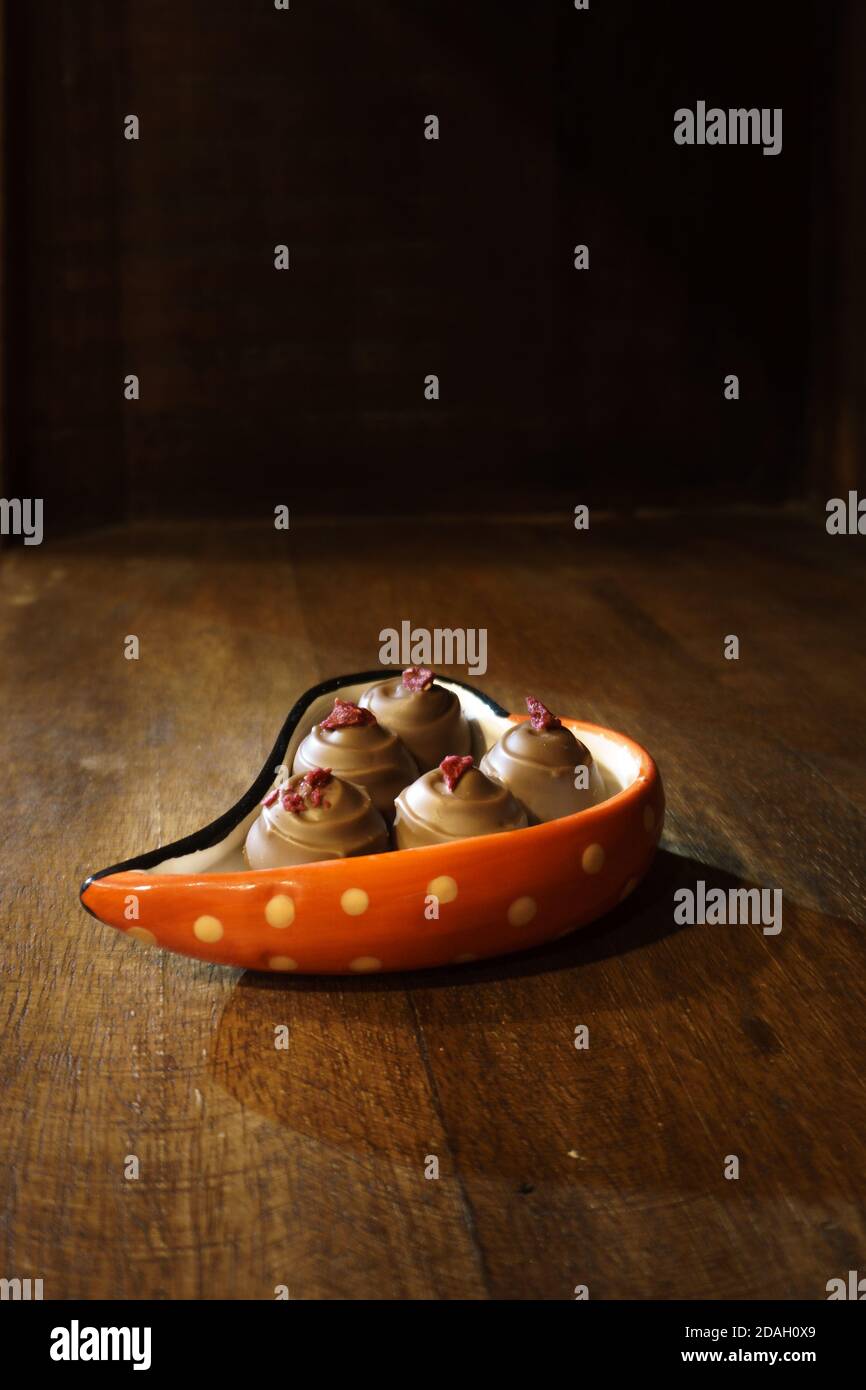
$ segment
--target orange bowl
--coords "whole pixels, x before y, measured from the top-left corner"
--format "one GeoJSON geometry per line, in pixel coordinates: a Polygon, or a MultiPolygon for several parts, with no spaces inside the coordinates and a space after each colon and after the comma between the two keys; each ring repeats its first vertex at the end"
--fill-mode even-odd
{"type": "MultiPolygon", "coordinates": [[[[260,775],[242,799],[215,822],[185,839],[90,875],[80,889],[81,902],[92,915],[141,943],[221,964],[271,972],[343,974],[409,970],[459,964],[534,947],[585,925],[617,906],[638,884],[653,860],[663,824],[664,796],[658,769],[647,752],[624,734],[573,719],[562,720],[590,749],[604,776],[609,798],[588,810],[529,828],[426,847],[262,871],[249,871],[241,856],[242,844],[280,765],[290,765],[298,743],[330,707],[333,695],[356,700],[367,685],[394,672],[375,671],[331,679],[307,691],[294,706],[260,775]]],[[[478,690],[460,681],[436,678],[458,696],[472,728],[477,756],[518,719],[478,690]]]]}

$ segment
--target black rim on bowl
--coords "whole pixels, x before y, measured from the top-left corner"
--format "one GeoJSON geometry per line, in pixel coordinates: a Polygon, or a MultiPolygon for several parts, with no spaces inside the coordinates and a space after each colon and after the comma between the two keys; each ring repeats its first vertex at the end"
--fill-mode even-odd
{"type": "MultiPolygon", "coordinates": [[[[273,748],[252,786],[233,806],[217,819],[201,829],[166,846],[160,846],[117,864],[102,869],[88,876],[79,889],[80,899],[92,883],[113,874],[136,870],[148,870],[166,860],[211,848],[221,842],[260,802],[273,783],[275,767],[281,763],[291,738],[309,706],[317,699],[343,687],[393,678],[399,672],[379,669],[329,678],[306,691],[295,703],[284,722],[273,748]]],[[[450,684],[466,691],[482,702],[496,717],[508,717],[508,712],[489,696],[470,684],[450,677],[441,677],[450,684]]],[[[82,904],[91,916],[96,916],[82,900],[82,904]]]]}

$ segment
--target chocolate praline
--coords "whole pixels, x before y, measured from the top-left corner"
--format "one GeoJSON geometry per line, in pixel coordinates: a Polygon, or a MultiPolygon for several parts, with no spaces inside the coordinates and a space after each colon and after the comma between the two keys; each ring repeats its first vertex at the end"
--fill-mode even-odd
{"type": "Polygon", "coordinates": [[[372,712],[337,698],[331,714],[313,728],[300,744],[294,757],[293,772],[304,772],[320,766],[328,766],[339,777],[364,788],[378,811],[391,823],[394,815],[394,801],[399,791],[417,776],[417,766],[414,759],[398,737],[378,722],[372,712]]]}
{"type": "Polygon", "coordinates": [[[510,728],[485,754],[480,765],[483,771],[509,789],[527,808],[534,823],[549,821],[583,810],[605,799],[606,793],[602,776],[588,748],[538,701],[531,697],[527,702],[533,717],[510,728]]]}
{"type": "Polygon", "coordinates": [[[467,754],[471,746],[470,729],[456,694],[435,683],[433,671],[423,667],[410,667],[399,676],[375,683],[363,692],[359,704],[373,712],[380,724],[399,737],[415,759],[421,772],[435,768],[447,754],[467,754]]]}
{"type": "Polygon", "coordinates": [[[252,869],[272,869],[322,860],[378,853],[389,849],[388,831],[384,820],[363,789],[317,768],[315,775],[300,773],[291,777],[284,787],[273,790],[264,800],[260,814],[249,830],[244,849],[245,858],[252,869]]]}
{"type": "Polygon", "coordinates": [[[447,759],[440,766],[424,774],[401,792],[397,799],[394,835],[398,850],[450,842],[455,840],[525,828],[528,823],[526,811],[508,790],[471,765],[471,757],[447,759]],[[447,775],[446,765],[453,762],[467,764],[456,777],[447,775]]]}

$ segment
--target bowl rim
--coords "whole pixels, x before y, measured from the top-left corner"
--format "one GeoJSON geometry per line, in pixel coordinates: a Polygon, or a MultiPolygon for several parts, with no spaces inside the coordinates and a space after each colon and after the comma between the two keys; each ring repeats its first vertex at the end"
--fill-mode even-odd
{"type": "MultiPolygon", "coordinates": [[[[80,885],[79,897],[87,913],[101,920],[84,899],[92,883],[125,873],[150,870],[165,861],[210,848],[218,844],[256,807],[273,784],[273,767],[281,762],[293,734],[308,708],[319,698],[343,687],[389,679],[398,674],[392,667],[330,677],[309,688],[298,698],[286,717],[271,751],[249,789],[224,813],[203,827],[167,845],[161,845],[91,873],[80,885]]],[[[638,759],[640,771],[632,782],[600,803],[556,820],[493,835],[471,837],[472,841],[506,840],[513,836],[549,835],[554,825],[562,832],[579,821],[585,826],[589,817],[606,818],[647,792],[647,784],[659,777],[656,766],[648,751],[627,735],[604,726],[562,716],[564,724],[574,729],[583,729],[628,746],[638,759]]],[[[517,723],[523,722],[530,717],[508,711],[484,691],[458,678],[443,675],[442,680],[469,693],[486,705],[493,715],[517,723]]],[[[267,879],[285,870],[237,871],[236,877],[267,879]]],[[[419,854],[430,846],[395,851],[391,854],[419,854]]],[[[323,861],[318,865],[311,864],[303,867],[326,869],[331,861],[323,861]]],[[[173,874],[164,876],[176,879],[180,876],[173,874]]],[[[191,871],[193,877],[204,876],[191,871]]]]}
{"type": "MultiPolygon", "coordinates": [[[[205,826],[167,845],[161,845],[91,873],[82,883],[79,892],[81,898],[92,883],[111,875],[138,870],[146,871],[166,860],[213,847],[228,835],[246,815],[252,811],[273,784],[273,766],[280,762],[299,723],[309,706],[322,696],[346,686],[392,678],[400,672],[382,668],[328,678],[307,689],[295,702],[285,719],[272,749],[251,786],[230,808],[205,826]]],[[[445,677],[453,685],[461,687],[485,703],[493,714],[506,719],[510,714],[483,691],[457,678],[445,677]]]]}

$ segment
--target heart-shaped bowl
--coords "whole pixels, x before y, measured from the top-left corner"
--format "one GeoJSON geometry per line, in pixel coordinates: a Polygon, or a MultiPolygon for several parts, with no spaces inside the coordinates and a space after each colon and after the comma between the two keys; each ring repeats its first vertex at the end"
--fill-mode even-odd
{"type": "MultiPolygon", "coordinates": [[[[333,678],[308,690],[292,708],[268,759],[249,791],[219,819],[184,839],[91,874],[80,888],[81,903],[93,916],[141,943],[216,963],[269,972],[343,974],[400,971],[459,964],[540,945],[593,921],[627,897],[646,873],[654,857],[664,819],[664,796],[659,772],[648,752],[622,733],[572,719],[562,720],[588,747],[602,772],[609,798],[586,810],[536,826],[432,846],[254,872],[246,867],[240,851],[280,766],[290,766],[298,743],[329,710],[334,696],[356,701],[368,684],[395,674],[382,670],[333,678]]],[[[476,758],[519,719],[471,685],[439,677],[439,684],[456,693],[472,728],[476,758]]]]}

